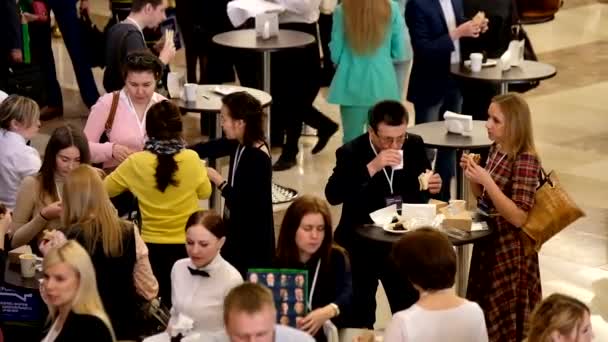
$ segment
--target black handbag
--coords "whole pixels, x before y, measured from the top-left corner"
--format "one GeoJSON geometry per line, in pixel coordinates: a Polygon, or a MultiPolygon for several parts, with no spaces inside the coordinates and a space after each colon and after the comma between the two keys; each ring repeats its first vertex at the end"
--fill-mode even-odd
{"type": "Polygon", "coordinates": [[[170,310],[157,299],[147,301],[140,297],[138,300],[139,311],[137,317],[137,322],[134,321],[138,337],[143,338],[161,333],[167,329],[168,324],[170,317],[170,310]]]}
{"type": "MultiPolygon", "coordinates": [[[[524,41],[524,60],[538,61],[538,58],[535,52],[530,39],[521,22],[516,0],[512,0],[512,17],[511,36],[511,40],[524,41]]],[[[509,90],[515,92],[524,93],[537,87],[540,85],[540,81],[532,81],[525,83],[509,84],[509,90]]]]}
{"type": "Polygon", "coordinates": [[[8,68],[6,80],[4,81],[3,90],[9,94],[15,94],[31,98],[39,104],[45,104],[47,95],[44,82],[40,82],[46,78],[43,71],[40,66],[31,64],[14,64],[8,68]]]}

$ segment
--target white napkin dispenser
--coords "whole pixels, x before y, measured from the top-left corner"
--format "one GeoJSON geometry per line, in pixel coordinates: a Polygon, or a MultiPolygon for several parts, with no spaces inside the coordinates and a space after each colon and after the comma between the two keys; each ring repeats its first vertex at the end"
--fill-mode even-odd
{"type": "Polygon", "coordinates": [[[279,28],[278,12],[267,12],[265,13],[260,13],[255,16],[255,25],[256,37],[264,39],[269,39],[272,37],[278,36],[279,28]]]}
{"type": "Polygon", "coordinates": [[[473,127],[472,116],[455,113],[450,111],[446,111],[444,115],[445,124],[448,132],[467,136],[471,135],[473,127]]]}
{"type": "Polygon", "coordinates": [[[525,41],[523,40],[512,40],[509,44],[508,50],[510,55],[510,65],[513,66],[519,66],[524,60],[525,41]]]}

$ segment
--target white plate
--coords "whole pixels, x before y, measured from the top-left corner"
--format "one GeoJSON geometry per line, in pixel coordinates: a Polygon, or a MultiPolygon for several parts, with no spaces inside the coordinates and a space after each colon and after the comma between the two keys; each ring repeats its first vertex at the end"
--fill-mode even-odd
{"type": "MultiPolygon", "coordinates": [[[[493,59],[488,59],[482,64],[482,68],[487,67],[492,67],[497,65],[497,60],[493,59]]],[[[470,60],[466,60],[464,63],[465,66],[470,68],[471,62],[470,60]]]]}
{"type": "Polygon", "coordinates": [[[402,234],[408,232],[408,230],[407,229],[401,230],[394,230],[387,227],[382,227],[383,230],[389,233],[396,234],[402,234]]]}
{"type": "Polygon", "coordinates": [[[212,90],[216,93],[220,95],[225,96],[235,92],[238,92],[239,90],[240,89],[230,86],[217,86],[212,90]]]}

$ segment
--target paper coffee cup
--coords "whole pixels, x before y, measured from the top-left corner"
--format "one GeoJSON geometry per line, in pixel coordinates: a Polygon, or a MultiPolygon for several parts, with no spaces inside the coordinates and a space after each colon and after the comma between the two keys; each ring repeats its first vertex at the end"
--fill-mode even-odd
{"type": "Polygon", "coordinates": [[[192,83],[187,83],[184,85],[185,95],[185,100],[189,102],[194,101],[196,101],[197,96],[198,84],[192,83]]]}
{"type": "Polygon", "coordinates": [[[25,253],[27,254],[21,254],[19,257],[22,277],[27,278],[31,278],[35,276],[36,270],[36,263],[37,259],[35,255],[33,254],[25,253]]]}
{"type": "Polygon", "coordinates": [[[477,72],[481,71],[483,59],[483,55],[480,53],[471,53],[470,56],[471,65],[471,69],[473,72],[477,72]]]}
{"type": "Polygon", "coordinates": [[[401,161],[400,159],[400,164],[393,166],[393,170],[398,170],[403,169],[403,150],[398,150],[398,151],[400,155],[401,161]]]}

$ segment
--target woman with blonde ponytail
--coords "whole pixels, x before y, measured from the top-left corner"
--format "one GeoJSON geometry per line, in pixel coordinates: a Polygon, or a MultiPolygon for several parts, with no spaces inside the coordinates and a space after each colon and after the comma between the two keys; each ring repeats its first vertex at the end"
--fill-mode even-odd
{"type": "Polygon", "coordinates": [[[98,286],[101,297],[119,340],[133,340],[138,338],[137,326],[134,322],[138,316],[137,295],[148,301],[155,298],[158,293],[158,283],[152,272],[148,256],[148,250],[137,229],[133,224],[120,219],[105,190],[99,171],[88,165],[81,165],[72,172],[64,184],[62,199],[63,208],[62,223],[68,238],[76,240],[83,245],[91,257],[98,275],[98,286]]]}
{"type": "Polygon", "coordinates": [[[47,304],[52,325],[42,342],[69,342],[78,341],[99,342],[114,342],[115,338],[110,320],[105,312],[97,289],[96,276],[91,260],[85,249],[74,241],[69,241],[59,247],[51,248],[45,257],[43,263],[44,280],[41,285],[42,296],[47,304]]]}
{"type": "Polygon", "coordinates": [[[336,73],[330,87],[328,98],[329,103],[339,104],[344,132],[343,142],[346,143],[363,134],[368,118],[368,111],[376,103],[382,100],[401,100],[400,88],[393,63],[412,59],[408,50],[409,40],[403,16],[396,2],[389,0],[343,0],[334,13],[332,33],[330,47],[332,60],[337,66],[336,73]]]}

